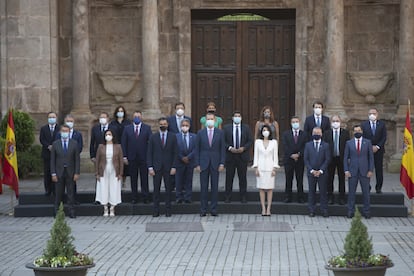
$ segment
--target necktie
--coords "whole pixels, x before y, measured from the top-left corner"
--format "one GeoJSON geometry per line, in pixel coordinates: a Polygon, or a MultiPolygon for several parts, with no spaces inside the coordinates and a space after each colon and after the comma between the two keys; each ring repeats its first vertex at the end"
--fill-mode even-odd
{"type": "Polygon", "coordinates": [[[67,142],[68,141],[64,140],[64,147],[63,147],[65,155],[67,152],[67,148],[68,150],[67,146],[67,142]]]}
{"type": "Polygon", "coordinates": [[[235,145],[235,146],[237,150],[240,146],[239,135],[239,128],[240,127],[236,126],[235,137],[236,142],[235,145]]]}
{"type": "Polygon", "coordinates": [[[372,128],[372,134],[375,135],[376,130],[376,126],[375,122],[373,123],[372,124],[371,130],[372,128]]]}
{"type": "Polygon", "coordinates": [[[187,138],[187,134],[183,134],[183,140],[185,152],[187,153],[188,149],[187,138]]]}
{"type": "Polygon", "coordinates": [[[138,125],[136,125],[135,130],[135,137],[138,138],[139,134],[139,129],[138,125]]]}
{"type": "Polygon", "coordinates": [[[334,132],[334,154],[335,156],[339,156],[339,145],[338,141],[339,142],[338,132],[336,129],[334,132]]]}
{"type": "Polygon", "coordinates": [[[209,145],[211,148],[213,135],[212,129],[209,129],[208,132],[208,137],[209,145]]]}
{"type": "Polygon", "coordinates": [[[298,141],[298,132],[296,129],[294,135],[294,141],[296,145],[298,141]]]}
{"type": "Polygon", "coordinates": [[[164,148],[165,144],[165,133],[162,133],[161,137],[162,135],[161,139],[162,145],[164,148]]]}
{"type": "Polygon", "coordinates": [[[105,127],[103,125],[101,128],[101,129],[102,134],[105,130],[105,127]]]}
{"type": "Polygon", "coordinates": [[[357,139],[357,153],[360,154],[360,139],[357,139]]]}
{"type": "Polygon", "coordinates": [[[320,126],[320,118],[321,117],[317,116],[316,124],[319,128],[320,126]]]}
{"type": "Polygon", "coordinates": [[[315,142],[315,148],[318,153],[319,151],[319,142],[315,142]]]}
{"type": "Polygon", "coordinates": [[[50,131],[52,137],[53,137],[54,131],[54,126],[51,126],[50,131]]]}

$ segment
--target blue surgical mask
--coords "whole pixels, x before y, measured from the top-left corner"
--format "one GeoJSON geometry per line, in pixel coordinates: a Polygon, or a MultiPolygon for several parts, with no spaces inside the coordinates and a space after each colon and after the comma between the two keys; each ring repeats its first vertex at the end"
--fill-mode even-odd
{"type": "Polygon", "coordinates": [[[206,125],[207,127],[211,127],[214,126],[215,123],[214,120],[210,119],[206,121],[206,125]]]}
{"type": "Polygon", "coordinates": [[[298,128],[299,130],[299,123],[296,122],[291,124],[293,129],[297,130],[298,128]]]}
{"type": "Polygon", "coordinates": [[[134,117],[134,119],[133,120],[136,125],[138,125],[141,121],[139,117],[134,117]]]}
{"type": "Polygon", "coordinates": [[[69,137],[69,132],[61,132],[61,137],[64,139],[68,139],[69,137]]]}
{"type": "Polygon", "coordinates": [[[117,117],[119,118],[123,118],[124,116],[124,112],[119,111],[118,113],[117,111],[117,117]]]}
{"type": "Polygon", "coordinates": [[[52,125],[56,124],[56,118],[52,117],[50,118],[48,118],[48,123],[52,125]]]}
{"type": "Polygon", "coordinates": [[[241,117],[233,117],[233,122],[236,124],[240,124],[241,122],[241,117]]]}
{"type": "Polygon", "coordinates": [[[73,129],[74,125],[74,123],[72,122],[66,122],[66,125],[71,129],[73,129]]]}

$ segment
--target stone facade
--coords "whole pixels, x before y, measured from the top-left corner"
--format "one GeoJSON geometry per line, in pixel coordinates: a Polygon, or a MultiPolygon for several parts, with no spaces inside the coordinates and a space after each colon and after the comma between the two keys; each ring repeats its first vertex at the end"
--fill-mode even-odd
{"type": "Polygon", "coordinates": [[[91,127],[100,111],[111,113],[118,104],[124,105],[128,111],[142,110],[146,119],[151,122],[162,114],[171,114],[175,101],[183,101],[187,107],[187,113],[191,112],[191,11],[195,9],[244,9],[248,10],[289,8],[296,10],[296,30],[295,41],[296,49],[295,78],[296,112],[302,119],[311,112],[311,101],[320,100],[326,103],[326,115],[340,114],[348,125],[366,119],[368,106],[376,106],[387,124],[389,136],[386,147],[388,164],[391,171],[398,171],[405,112],[407,107],[407,99],[413,95],[414,87],[414,1],[406,0],[308,0],[240,0],[234,1],[216,0],[0,0],[1,25],[0,32],[0,51],[1,113],[5,114],[9,105],[27,111],[37,120],[39,126],[45,123],[45,114],[51,110],[57,111],[61,119],[66,113],[73,113],[77,119],[77,125],[87,139],[91,127]]]}

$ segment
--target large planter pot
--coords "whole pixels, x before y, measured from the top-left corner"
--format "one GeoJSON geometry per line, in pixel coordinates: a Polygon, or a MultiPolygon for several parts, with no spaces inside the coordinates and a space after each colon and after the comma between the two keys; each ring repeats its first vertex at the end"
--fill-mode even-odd
{"type": "Polygon", "coordinates": [[[66,268],[60,267],[55,268],[49,267],[37,267],[31,263],[27,264],[26,263],[26,268],[32,269],[33,270],[35,275],[38,276],[51,276],[55,275],[62,276],[84,276],[87,274],[87,270],[95,266],[95,264],[87,265],[83,266],[65,267],[66,268]]]}
{"type": "Polygon", "coordinates": [[[337,276],[384,276],[387,268],[391,267],[393,266],[375,266],[371,267],[351,268],[341,268],[331,267],[327,265],[325,265],[325,269],[333,271],[334,275],[337,276]]]}

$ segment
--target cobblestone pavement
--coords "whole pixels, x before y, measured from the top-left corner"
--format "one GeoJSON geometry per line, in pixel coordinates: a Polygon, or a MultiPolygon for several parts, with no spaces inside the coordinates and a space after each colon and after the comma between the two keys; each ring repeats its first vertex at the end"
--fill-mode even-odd
{"type": "MultiPolygon", "coordinates": [[[[273,215],[269,218],[258,215],[223,215],[201,218],[197,215],[174,215],[170,218],[145,216],[117,216],[113,218],[95,217],[80,217],[68,220],[73,232],[77,249],[94,257],[97,266],[89,270],[89,275],[253,275],[333,275],[324,269],[324,264],[329,257],[340,253],[343,247],[343,241],[351,221],[344,217],[311,217],[298,215],[273,215]],[[148,223],[168,223],[201,223],[203,232],[146,232],[148,223]],[[287,224],[293,231],[279,232],[247,231],[236,231],[239,224],[245,222],[259,224],[274,223],[287,224]]],[[[33,272],[25,268],[24,264],[32,261],[34,257],[41,254],[48,238],[53,219],[49,217],[39,218],[15,218],[7,215],[10,208],[10,191],[4,186],[5,194],[0,197],[0,275],[33,275],[33,272]]],[[[372,237],[375,252],[389,254],[396,265],[387,271],[387,275],[414,275],[414,217],[405,218],[384,218],[374,217],[369,220],[364,220],[372,237]]],[[[399,175],[388,173],[385,177],[385,191],[403,191],[398,181],[399,175]]],[[[42,191],[41,179],[20,181],[21,192],[42,191]]],[[[80,190],[87,190],[93,187],[93,175],[84,175],[79,184],[80,190]]],[[[284,176],[281,171],[277,179],[277,189],[284,187],[284,176]]],[[[249,187],[254,190],[254,178],[249,171],[249,187]]],[[[222,174],[220,186],[224,187],[222,174]]]]}

